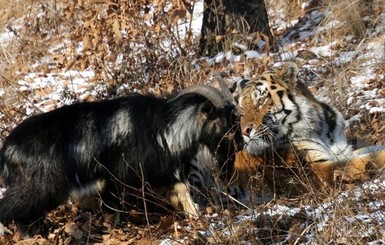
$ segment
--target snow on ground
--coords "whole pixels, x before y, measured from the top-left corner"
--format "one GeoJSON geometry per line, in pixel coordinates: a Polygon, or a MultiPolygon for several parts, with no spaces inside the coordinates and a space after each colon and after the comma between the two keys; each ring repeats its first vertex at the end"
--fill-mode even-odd
{"type": "Polygon", "coordinates": [[[8,30],[1,32],[0,35],[0,42],[3,49],[5,48],[5,44],[9,42],[8,41],[14,38],[15,38],[15,37],[14,33],[8,30]]]}
{"type": "Polygon", "coordinates": [[[179,21],[178,29],[177,31],[177,35],[183,37],[190,30],[192,34],[199,37],[202,24],[203,14],[203,10],[204,6],[203,5],[203,1],[197,1],[193,3],[193,11],[192,15],[187,18],[184,19],[179,21]]]}
{"type": "MultiPolygon", "coordinates": [[[[216,213],[209,215],[205,215],[204,219],[211,221],[215,220],[212,224],[213,230],[221,230],[222,233],[226,233],[230,236],[234,228],[246,222],[256,222],[262,216],[272,216],[293,217],[297,215],[301,215],[303,219],[307,221],[302,224],[303,233],[301,234],[307,238],[308,241],[300,244],[314,244],[313,240],[314,234],[319,233],[335,224],[335,219],[337,215],[342,220],[341,222],[357,226],[358,233],[351,233],[351,236],[364,238],[373,237],[376,233],[385,234],[385,214],[383,210],[385,205],[385,200],[365,200],[370,192],[371,195],[382,194],[385,190],[385,178],[381,178],[366,182],[352,190],[341,194],[333,200],[315,206],[305,205],[299,205],[299,207],[290,207],[285,205],[277,204],[271,206],[267,209],[257,210],[247,210],[244,214],[236,216],[230,228],[224,218],[219,218],[220,216],[216,213]],[[359,213],[353,214],[348,212],[344,215],[342,210],[345,205],[357,205],[357,210],[365,209],[370,211],[364,214],[359,213]]],[[[183,244],[182,240],[176,241],[170,238],[165,240],[161,244],[183,244]]],[[[200,230],[199,233],[208,238],[213,236],[211,228],[208,230],[200,230]]],[[[377,240],[378,244],[383,244],[385,240],[377,240]]],[[[239,241],[243,244],[248,244],[247,241],[239,241]]],[[[350,232],[342,230],[341,237],[345,237],[342,232],[350,232]]],[[[288,239],[291,235],[290,232],[287,233],[288,239]]],[[[177,229],[183,229],[186,227],[180,227],[177,229]]],[[[260,228],[253,228],[256,230],[260,228]]],[[[357,230],[352,231],[357,232],[357,230]]]]}
{"type": "MultiPolygon", "coordinates": [[[[104,93],[105,88],[102,84],[96,88],[89,81],[93,79],[94,74],[92,70],[84,71],[69,70],[57,73],[41,74],[32,73],[26,74],[24,78],[18,82],[20,92],[30,92],[30,101],[36,101],[27,112],[29,115],[39,110],[45,112],[62,105],[73,103],[73,99],[68,98],[65,94],[73,94],[79,101],[83,101],[95,96],[99,88],[104,93]]],[[[351,77],[352,90],[349,97],[354,97],[354,102],[360,101],[358,106],[372,112],[383,111],[385,101],[376,101],[377,107],[371,102],[377,98],[378,90],[367,91],[362,95],[357,95],[357,91],[361,92],[358,88],[364,88],[368,86],[368,82],[373,79],[383,79],[383,75],[376,74],[375,70],[380,62],[384,61],[385,56],[384,52],[385,48],[382,35],[378,39],[366,44],[359,50],[339,52],[335,49],[336,42],[328,43],[322,46],[315,46],[309,47],[301,45],[300,50],[307,49],[315,54],[317,58],[307,61],[299,60],[303,63],[304,68],[314,67],[323,62],[324,59],[330,59],[330,65],[337,65],[349,63],[353,60],[366,60],[360,64],[361,71],[355,76],[351,77]]],[[[205,58],[209,65],[220,63],[226,60],[230,68],[235,63],[250,59],[262,60],[266,55],[253,50],[248,50],[244,45],[234,42],[234,46],[239,47],[244,53],[235,55],[230,51],[218,53],[215,57],[205,58]]],[[[203,1],[196,1],[191,22],[189,18],[179,20],[180,27],[177,31],[177,36],[183,36],[190,27],[194,35],[198,35],[201,27],[202,21],[203,1]]],[[[288,34],[300,36],[299,40],[304,40],[315,35],[314,31],[309,31],[314,25],[319,24],[322,14],[316,10],[311,13],[306,22],[290,31],[288,34]]],[[[283,50],[276,54],[271,54],[272,57],[278,56],[283,60],[298,59],[298,49],[293,48],[293,44],[286,35],[281,41],[283,50]]],[[[377,29],[372,30],[373,35],[381,35],[380,29],[385,25],[385,12],[379,19],[380,22],[377,29]]],[[[7,30],[0,33],[0,40],[5,43],[15,37],[7,30]]],[[[275,19],[281,20],[280,24],[274,22],[277,28],[284,28],[293,27],[293,23],[287,23],[277,17],[275,19]]],[[[323,31],[336,26],[328,24],[322,27],[323,31]]],[[[251,76],[247,70],[245,70],[243,76],[251,76]]],[[[0,95],[4,95],[7,91],[0,89],[0,95]]],[[[78,52],[81,52],[81,44],[79,44],[78,52]]],[[[283,13],[277,13],[278,16],[283,13]]],[[[55,48],[50,51],[54,52],[55,48]]]]}

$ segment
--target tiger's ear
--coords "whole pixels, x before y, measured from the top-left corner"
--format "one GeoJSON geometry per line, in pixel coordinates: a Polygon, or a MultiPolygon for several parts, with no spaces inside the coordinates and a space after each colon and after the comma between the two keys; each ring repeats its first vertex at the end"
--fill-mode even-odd
{"type": "Polygon", "coordinates": [[[230,90],[235,101],[239,104],[239,98],[242,93],[242,92],[246,86],[246,84],[250,81],[246,79],[242,79],[241,81],[238,81],[234,83],[232,89],[230,89],[230,90]]]}
{"type": "Polygon", "coordinates": [[[299,69],[296,63],[292,61],[287,61],[279,72],[277,72],[277,76],[279,77],[286,83],[290,86],[293,87],[295,86],[297,82],[297,78],[299,71],[299,69]]]}

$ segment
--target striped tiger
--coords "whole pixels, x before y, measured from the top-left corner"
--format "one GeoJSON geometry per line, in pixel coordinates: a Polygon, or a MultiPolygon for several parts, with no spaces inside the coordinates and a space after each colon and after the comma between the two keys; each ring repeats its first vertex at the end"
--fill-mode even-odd
{"type": "Polygon", "coordinates": [[[316,99],[311,92],[298,78],[299,69],[294,62],[289,61],[284,64],[283,68],[274,72],[267,72],[247,80],[244,80],[237,85],[238,102],[243,111],[241,126],[246,149],[236,154],[235,168],[238,173],[238,186],[245,186],[249,181],[249,177],[258,172],[263,172],[265,181],[275,192],[294,195],[309,191],[309,187],[323,187],[332,184],[337,173],[342,179],[366,179],[385,165],[385,146],[373,146],[355,150],[348,142],[344,133],[345,123],[343,116],[337,109],[316,99]]]}
{"type": "Polygon", "coordinates": [[[227,203],[228,197],[237,199],[244,204],[255,203],[255,199],[251,201],[249,189],[260,183],[255,182],[256,176],[262,173],[264,181],[274,193],[293,196],[303,193],[330,187],[335,182],[336,178],[346,180],[366,180],[379,172],[385,165],[385,146],[371,146],[353,150],[353,146],[349,144],[344,133],[345,121],[341,113],[335,108],[315,98],[309,89],[298,78],[299,68],[294,62],[288,61],[281,69],[274,72],[267,72],[236,84],[234,94],[242,110],[241,125],[245,146],[244,150],[236,153],[234,166],[235,174],[227,187],[212,183],[212,176],[215,165],[211,156],[203,151],[197,155],[194,167],[190,172],[189,180],[204,197],[206,201],[213,192],[220,199],[215,202],[227,203]]]}

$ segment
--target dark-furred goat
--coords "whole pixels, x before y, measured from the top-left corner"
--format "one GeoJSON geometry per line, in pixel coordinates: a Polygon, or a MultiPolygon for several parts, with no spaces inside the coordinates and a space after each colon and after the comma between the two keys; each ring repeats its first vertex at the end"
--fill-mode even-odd
{"type": "Polygon", "coordinates": [[[197,209],[191,198],[186,180],[190,163],[197,152],[200,145],[205,145],[216,158],[219,167],[228,178],[232,173],[235,147],[242,147],[242,138],[238,123],[239,117],[236,105],[221,90],[208,86],[194,86],[186,89],[170,99],[138,94],[110,100],[74,104],[28,118],[15,128],[6,139],[0,153],[0,171],[6,185],[6,191],[0,201],[0,221],[4,226],[14,221],[21,232],[26,232],[29,224],[44,216],[45,212],[52,210],[70,198],[79,198],[97,193],[107,206],[115,208],[135,195],[126,195],[140,189],[145,185],[152,188],[167,190],[163,197],[171,205],[189,215],[198,215],[197,209]]]}

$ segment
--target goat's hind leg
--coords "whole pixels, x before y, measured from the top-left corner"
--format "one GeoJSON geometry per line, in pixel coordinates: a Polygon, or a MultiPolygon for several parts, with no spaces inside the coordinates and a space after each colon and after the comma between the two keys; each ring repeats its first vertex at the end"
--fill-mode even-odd
{"type": "MultiPolygon", "coordinates": [[[[0,223],[5,226],[9,224],[13,221],[16,223],[18,231],[23,237],[28,237],[28,232],[30,229],[32,224],[40,218],[44,217],[45,212],[55,208],[65,201],[69,197],[66,194],[65,188],[54,188],[54,186],[46,183],[39,183],[31,181],[23,181],[14,183],[8,187],[4,194],[3,198],[0,199],[0,223]]],[[[34,224],[33,228],[37,228],[34,224]]]]}

